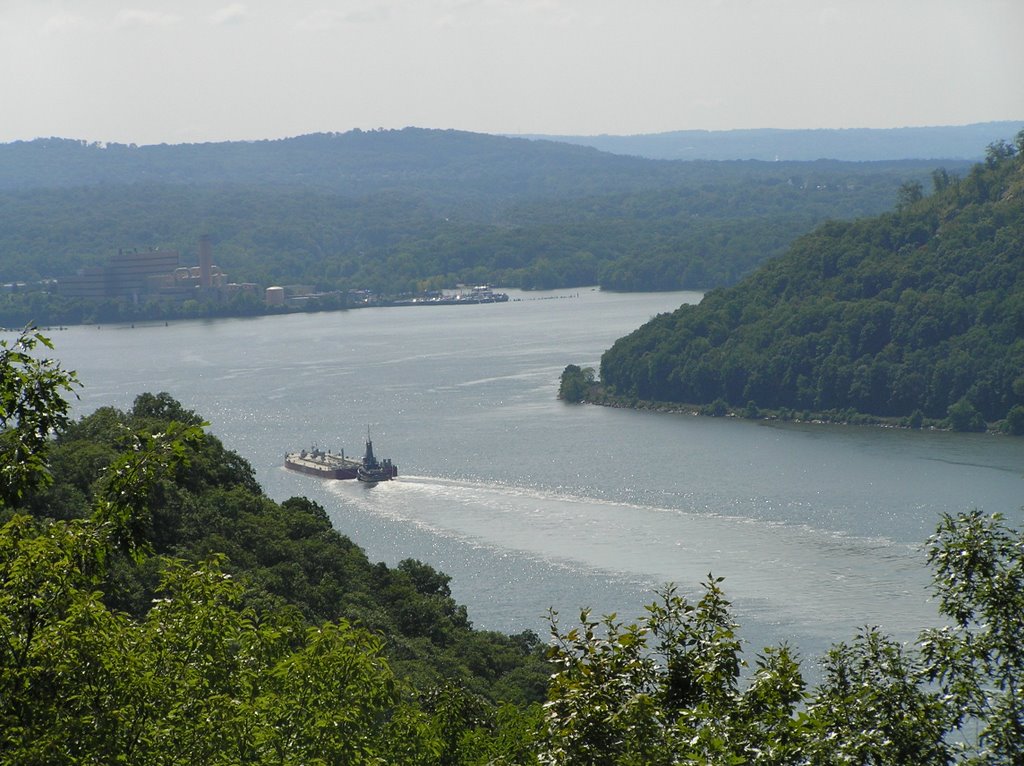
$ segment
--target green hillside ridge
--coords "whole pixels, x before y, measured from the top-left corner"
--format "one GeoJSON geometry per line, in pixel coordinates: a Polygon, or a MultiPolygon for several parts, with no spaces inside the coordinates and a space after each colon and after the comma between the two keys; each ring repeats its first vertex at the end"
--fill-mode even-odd
{"type": "Polygon", "coordinates": [[[214,185],[269,185],[314,188],[350,195],[360,195],[400,188],[439,193],[442,199],[480,197],[491,200],[541,194],[555,196],[563,189],[642,188],[663,185],[679,172],[669,163],[606,154],[590,148],[543,141],[535,142],[456,130],[409,129],[310,134],[285,139],[187,144],[135,145],[90,143],[61,137],[0,144],[0,165],[6,169],[0,189],[75,187],[161,182],[199,186],[214,185]]]}
{"type": "MultiPolygon", "coordinates": [[[[668,188],[719,165],[714,162],[677,162],[611,154],[592,148],[545,140],[539,141],[452,130],[413,128],[312,134],[273,140],[142,146],[92,143],[61,137],[0,144],[0,191],[163,183],[196,187],[219,186],[303,187],[354,197],[390,191],[428,192],[439,210],[454,201],[463,204],[475,200],[477,211],[489,210],[509,200],[574,196],[668,188]]],[[[915,160],[916,154],[892,160],[915,160]]],[[[781,162],[781,167],[802,164],[781,162]]]]}
{"type": "MultiPolygon", "coordinates": [[[[596,285],[613,290],[705,289],[732,284],[823,221],[876,214],[893,206],[901,183],[927,180],[934,162],[673,162],[614,156],[583,147],[450,131],[406,130],[307,136],[276,141],[143,147],[91,145],[59,138],[0,145],[0,285],[26,284],[0,293],[0,325],[89,323],[260,311],[262,305],[192,307],[191,312],[154,301],[100,303],[63,298],[59,292],[39,292],[39,283],[102,265],[120,248],[177,249],[185,266],[195,263],[199,235],[210,234],[217,264],[236,282],[309,285],[320,291],[369,289],[385,295],[452,287],[459,283],[488,283],[510,288],[547,289],[596,285]]],[[[955,173],[968,164],[955,162],[946,169],[955,173]]]]}
{"type": "Polygon", "coordinates": [[[982,429],[987,422],[1005,419],[1014,433],[1024,429],[1024,158],[1024,132],[1013,146],[1002,141],[989,147],[987,158],[961,179],[936,170],[933,180],[935,192],[925,198],[919,185],[905,184],[897,210],[877,217],[849,222],[830,222],[798,240],[785,255],[766,264],[735,287],[708,292],[700,304],[659,316],[613,345],[602,357],[599,375],[607,393],[617,399],[705,405],[716,402],[735,409],[865,413],[876,416],[948,419],[954,429],[982,429]]]}

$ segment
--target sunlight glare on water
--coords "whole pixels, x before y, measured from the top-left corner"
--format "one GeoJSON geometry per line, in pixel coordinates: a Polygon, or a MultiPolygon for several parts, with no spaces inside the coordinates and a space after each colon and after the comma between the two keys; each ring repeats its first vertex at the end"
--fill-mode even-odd
{"type": "Polygon", "coordinates": [[[850,611],[857,610],[864,624],[893,624],[910,619],[924,625],[934,616],[925,596],[926,576],[919,556],[907,546],[882,539],[861,538],[799,526],[611,502],[502,485],[408,476],[370,489],[347,482],[333,482],[330,490],[359,513],[418,528],[427,534],[476,547],[511,548],[539,560],[562,563],[565,567],[643,579],[653,587],[673,581],[690,591],[709,574],[727,574],[727,590],[736,605],[737,617],[778,625],[772,632],[784,636],[810,632],[823,642],[830,637],[819,633],[833,628],[850,611]]]}

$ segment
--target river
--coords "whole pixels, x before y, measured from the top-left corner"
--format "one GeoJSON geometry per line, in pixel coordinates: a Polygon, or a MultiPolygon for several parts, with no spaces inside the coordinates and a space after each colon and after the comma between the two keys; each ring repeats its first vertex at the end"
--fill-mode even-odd
{"type": "Polygon", "coordinates": [[[698,293],[612,294],[589,290],[512,294],[514,301],[492,305],[380,309],[126,327],[75,327],[52,333],[57,355],[85,384],[75,410],[81,415],[106,404],[126,409],[138,393],[166,391],[209,421],[212,432],[251,462],[266,493],[278,500],[305,494],[324,505],[337,529],[359,543],[376,562],[416,557],[452,575],[452,590],[478,628],[545,633],[549,606],[570,624],[583,607],[633,620],[666,581],[695,596],[708,573],[723,577],[750,652],[783,640],[816,658],[834,641],[850,639],[861,625],[877,625],[903,641],[936,620],[921,548],[941,514],[976,508],[1005,514],[1015,527],[1024,524],[1024,438],[718,419],[566,404],[556,400],[559,374],[567,363],[596,367],[603,349],[656,314],[699,299],[698,293]],[[353,482],[325,482],[282,469],[284,452],[312,446],[359,453],[368,428],[378,455],[397,462],[400,479],[372,487],[353,482]]]}

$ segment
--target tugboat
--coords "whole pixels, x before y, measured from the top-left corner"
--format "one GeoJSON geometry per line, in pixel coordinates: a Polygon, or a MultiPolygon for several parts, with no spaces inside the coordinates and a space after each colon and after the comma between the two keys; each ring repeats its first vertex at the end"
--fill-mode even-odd
{"type": "Polygon", "coordinates": [[[370,484],[374,484],[392,479],[398,474],[390,459],[379,460],[374,456],[371,439],[368,431],[367,435],[365,453],[361,464],[357,467],[356,476],[358,481],[370,484]]]}

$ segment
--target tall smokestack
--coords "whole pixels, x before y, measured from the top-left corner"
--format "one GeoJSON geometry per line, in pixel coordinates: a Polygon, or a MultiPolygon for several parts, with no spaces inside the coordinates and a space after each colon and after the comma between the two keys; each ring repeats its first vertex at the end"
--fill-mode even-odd
{"type": "Polygon", "coordinates": [[[200,288],[205,289],[211,288],[212,283],[212,249],[209,234],[200,235],[199,245],[200,288]]]}

